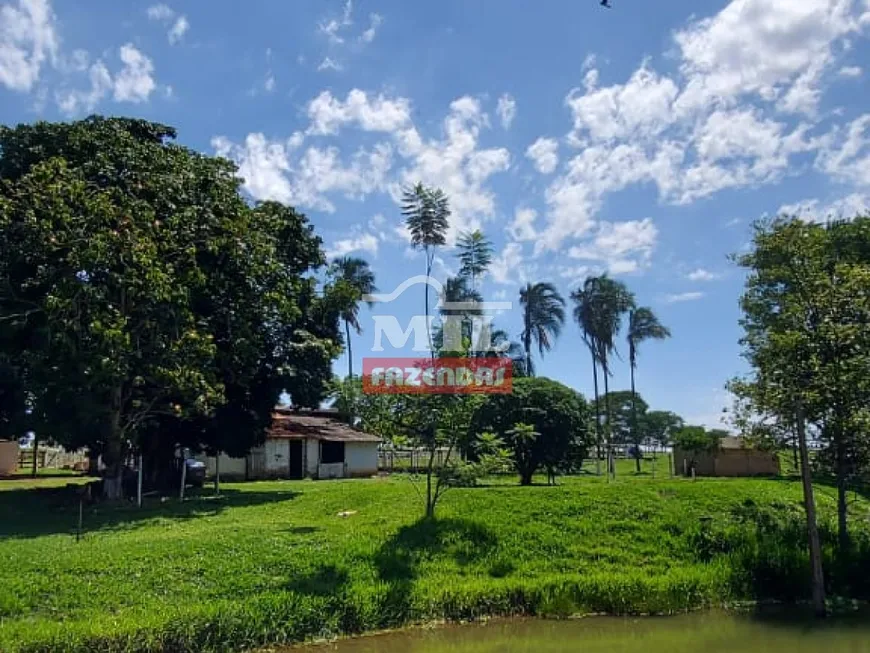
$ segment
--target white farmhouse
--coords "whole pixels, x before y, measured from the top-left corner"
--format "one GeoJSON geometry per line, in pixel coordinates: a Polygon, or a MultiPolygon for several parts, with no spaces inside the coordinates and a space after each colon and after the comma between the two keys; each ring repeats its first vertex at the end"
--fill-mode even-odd
{"type": "MultiPolygon", "coordinates": [[[[219,465],[221,479],[299,479],[307,477],[316,479],[368,477],[378,473],[378,446],[382,439],[360,431],[339,420],[335,411],[321,410],[297,410],[277,408],[264,445],[253,449],[245,458],[232,458],[221,454],[219,465]]],[[[214,475],[216,468],[216,458],[203,456],[199,458],[207,463],[207,475],[214,475]]]]}

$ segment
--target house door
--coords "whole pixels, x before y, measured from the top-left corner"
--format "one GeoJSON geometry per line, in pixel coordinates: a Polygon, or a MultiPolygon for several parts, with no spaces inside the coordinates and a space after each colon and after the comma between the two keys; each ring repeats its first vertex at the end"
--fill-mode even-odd
{"type": "Polygon", "coordinates": [[[294,479],[303,479],[303,450],[304,440],[289,440],[289,478],[294,479]]]}

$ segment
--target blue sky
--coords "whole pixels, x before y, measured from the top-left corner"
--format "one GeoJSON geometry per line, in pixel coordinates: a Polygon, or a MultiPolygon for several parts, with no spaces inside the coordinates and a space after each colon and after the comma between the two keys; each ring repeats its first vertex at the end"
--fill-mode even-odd
{"type": "MultiPolygon", "coordinates": [[[[479,226],[495,243],[497,259],[482,288],[487,298],[514,300],[523,281],[553,280],[566,296],[589,274],[607,271],[627,283],[673,332],[671,340],[645,344],[640,355],[639,388],[652,407],[676,411],[693,421],[716,425],[728,400],[723,383],[745,369],[739,357],[738,301],[743,275],[726,258],[747,245],[751,220],[780,211],[850,216],[870,205],[870,92],[863,64],[869,60],[870,0],[766,0],[637,2],[614,0],[609,11],[593,0],[554,0],[538,7],[522,0],[443,0],[439,2],[310,0],[155,4],[112,1],[0,0],[0,123],[71,119],[94,113],[139,116],[177,126],[182,144],[234,158],[251,198],[284,200],[308,214],[331,254],[353,254],[369,259],[385,292],[424,268],[422,257],[409,251],[396,202],[401,185],[419,180],[445,189],[454,207],[451,234],[479,226]]],[[[538,364],[539,371],[591,394],[591,368],[576,327],[569,323],[554,349],[538,364]]],[[[370,313],[363,311],[364,334],[355,340],[356,370],[374,341],[370,313]]],[[[419,310],[420,294],[410,292],[389,309],[406,318],[419,310]]],[[[442,279],[458,266],[449,247],[440,253],[435,273],[442,279]]],[[[518,310],[499,315],[496,323],[515,335],[522,329],[518,310]]],[[[617,363],[612,388],[627,388],[627,364],[617,363]]]]}

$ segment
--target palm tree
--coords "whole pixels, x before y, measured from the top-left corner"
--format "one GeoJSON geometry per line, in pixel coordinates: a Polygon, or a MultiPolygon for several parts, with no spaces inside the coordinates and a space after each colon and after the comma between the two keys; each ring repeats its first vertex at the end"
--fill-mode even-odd
{"type": "Polygon", "coordinates": [[[461,264],[459,275],[463,277],[470,278],[472,290],[477,290],[477,282],[479,278],[488,268],[492,262],[493,248],[492,244],[479,229],[472,232],[464,232],[458,237],[457,245],[459,252],[458,256],[461,264]]]}
{"type": "MultiPolygon", "coordinates": [[[[575,308],[575,316],[583,329],[584,337],[592,353],[594,374],[597,376],[596,363],[601,365],[604,383],[605,414],[607,429],[605,436],[607,447],[609,472],[615,476],[615,468],[612,456],[612,439],[610,433],[612,420],[609,396],[610,356],[616,353],[615,341],[621,327],[623,314],[634,308],[634,296],[623,283],[603,275],[585,280],[583,289],[572,294],[577,304],[575,308]]],[[[596,413],[597,409],[597,389],[596,391],[596,413]]]]}
{"type": "MultiPolygon", "coordinates": [[[[429,188],[418,182],[415,186],[404,189],[401,210],[411,237],[411,244],[416,249],[422,249],[425,255],[426,277],[430,277],[436,248],[446,243],[445,235],[449,225],[448,219],[450,215],[449,200],[442,190],[429,188]]],[[[429,283],[425,283],[425,312],[427,327],[429,322],[429,283]]],[[[429,329],[430,351],[432,348],[432,335],[429,329]]]]}
{"type": "MultiPolygon", "coordinates": [[[[462,351],[464,352],[471,343],[472,333],[471,323],[465,317],[480,313],[480,308],[475,308],[475,304],[480,304],[483,300],[480,294],[469,287],[467,276],[450,277],[446,280],[442,290],[441,297],[442,307],[439,312],[443,318],[461,318],[459,335],[462,341],[462,351]],[[458,309],[450,304],[466,304],[458,309]]],[[[437,350],[441,350],[444,346],[444,320],[442,319],[442,324],[436,327],[433,340],[437,350]]],[[[460,350],[443,352],[449,355],[456,355],[460,350]]]]}
{"type": "Polygon", "coordinates": [[[344,295],[343,299],[345,306],[340,315],[345,324],[346,340],[348,355],[348,377],[353,378],[353,361],[351,337],[351,327],[359,334],[363,331],[359,322],[359,308],[360,302],[365,295],[371,294],[377,291],[374,274],[366,261],[360,258],[350,257],[339,257],[334,260],[330,266],[328,272],[339,291],[344,295]]]}
{"type": "Polygon", "coordinates": [[[525,349],[526,361],[526,369],[529,375],[533,375],[533,369],[531,350],[533,340],[537,344],[540,355],[550,350],[554,341],[560,334],[565,317],[564,307],[565,302],[552,283],[540,282],[535,284],[528,283],[520,292],[520,303],[524,309],[523,320],[524,327],[521,337],[525,349]]]}
{"type": "MultiPolygon", "coordinates": [[[[638,347],[641,342],[651,339],[664,339],[670,337],[670,331],[661,324],[651,309],[646,307],[635,308],[629,311],[629,322],[627,338],[629,353],[632,404],[631,425],[631,431],[632,441],[637,442],[636,437],[637,422],[636,407],[635,372],[637,364],[638,347]]],[[[639,445],[636,444],[636,469],[639,474],[641,470],[639,445]]]]}
{"type": "Polygon", "coordinates": [[[597,472],[600,476],[600,462],[602,451],[602,438],[598,379],[598,346],[595,334],[595,299],[597,277],[588,277],[581,288],[571,293],[571,297],[574,303],[574,320],[581,328],[583,342],[589,349],[593,365],[593,383],[596,441],[596,451],[597,455],[596,462],[597,472]]]}

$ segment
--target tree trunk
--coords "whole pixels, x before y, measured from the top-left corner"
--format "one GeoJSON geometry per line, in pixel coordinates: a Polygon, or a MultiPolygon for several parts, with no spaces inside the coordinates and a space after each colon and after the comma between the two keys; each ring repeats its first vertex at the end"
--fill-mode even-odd
{"type": "MultiPolygon", "coordinates": [[[[631,363],[630,368],[631,402],[631,440],[635,447],[636,471],[639,475],[641,472],[641,454],[639,441],[637,437],[636,395],[635,380],[635,365],[631,363]]],[[[630,354],[630,358],[634,358],[633,354],[630,354]]]]}
{"type": "Polygon", "coordinates": [[[38,433],[34,432],[34,438],[32,446],[33,450],[33,457],[32,462],[31,477],[34,478],[36,477],[38,469],[38,451],[39,437],[38,433]]]}
{"type": "Polygon", "coordinates": [[[796,437],[794,438],[792,444],[794,470],[795,475],[796,473],[797,475],[800,471],[799,449],[796,437]]]}
{"type": "Polygon", "coordinates": [[[215,469],[214,490],[216,495],[220,495],[220,460],[221,452],[217,450],[215,458],[215,469]]]}
{"type": "Polygon", "coordinates": [[[845,553],[850,549],[850,539],[848,531],[847,514],[848,505],[847,498],[847,477],[845,444],[843,441],[843,432],[839,431],[836,447],[836,474],[837,496],[838,534],[838,542],[841,555],[845,553]]]}
{"type": "Polygon", "coordinates": [[[799,445],[801,466],[800,468],[807,525],[807,533],[812,575],[812,594],[814,611],[818,617],[824,617],[826,613],[824,577],[823,573],[820,542],[816,517],[816,510],[807,447],[804,418],[802,406],[798,402],[797,411],[797,433],[799,445]]]}
{"type": "Polygon", "coordinates": [[[531,341],[532,341],[530,324],[531,316],[531,307],[527,298],[524,316],[524,345],[526,356],[526,374],[530,377],[534,376],[532,372],[531,351],[531,341]]]}
{"type": "Polygon", "coordinates": [[[616,478],[615,462],[614,457],[611,426],[612,425],[611,414],[611,410],[609,392],[609,385],[607,361],[606,359],[602,361],[602,368],[604,380],[605,392],[604,398],[605,406],[606,429],[605,432],[608,462],[608,469],[613,478],[616,478]]]}
{"type": "Polygon", "coordinates": [[[595,423],[596,437],[596,449],[597,453],[596,464],[596,471],[600,477],[600,464],[602,452],[602,439],[600,419],[599,400],[598,378],[597,369],[597,361],[593,350],[590,349],[593,365],[593,378],[594,400],[595,423]]]}
{"type": "Polygon", "coordinates": [[[348,358],[348,378],[351,379],[353,378],[353,359],[350,328],[349,321],[345,319],[346,342],[348,358]]]}
{"type": "Polygon", "coordinates": [[[520,486],[528,486],[532,484],[533,476],[533,471],[524,470],[520,472],[520,486]]]}
{"type": "Polygon", "coordinates": [[[436,452],[436,448],[429,449],[429,456],[426,468],[426,501],[425,514],[426,518],[434,518],[435,514],[435,498],[432,491],[432,478],[436,452]]]}
{"type": "Polygon", "coordinates": [[[137,471],[137,507],[142,508],[143,490],[143,456],[140,449],[138,458],[137,471]]]}
{"type": "Polygon", "coordinates": [[[121,387],[119,386],[112,391],[112,404],[109,419],[109,440],[104,452],[104,463],[106,467],[103,482],[103,492],[106,499],[120,499],[123,495],[122,479],[123,467],[123,450],[121,420],[121,387]]]}
{"type": "Polygon", "coordinates": [[[429,249],[427,246],[425,253],[427,265],[426,272],[427,282],[425,283],[424,294],[424,300],[425,320],[427,331],[427,336],[430,349],[430,355],[433,360],[435,357],[434,346],[433,346],[431,329],[429,322],[429,291],[430,285],[428,281],[431,275],[432,261],[434,256],[434,252],[430,257],[429,249]]]}
{"type": "Polygon", "coordinates": [[[187,464],[186,466],[186,455],[183,447],[181,453],[181,475],[179,495],[179,499],[183,501],[185,497],[187,464]]]}

